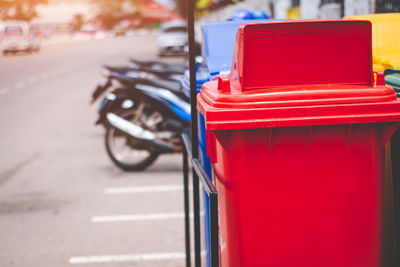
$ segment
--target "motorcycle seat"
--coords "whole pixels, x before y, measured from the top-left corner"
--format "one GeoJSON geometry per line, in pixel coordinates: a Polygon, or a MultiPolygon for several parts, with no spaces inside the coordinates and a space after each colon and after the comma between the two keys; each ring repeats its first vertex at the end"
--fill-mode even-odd
{"type": "Polygon", "coordinates": [[[121,75],[113,75],[113,78],[118,80],[127,86],[128,88],[131,87],[133,88],[138,85],[146,85],[151,86],[157,88],[165,89],[170,91],[186,101],[188,101],[188,99],[180,88],[180,85],[178,81],[172,81],[157,79],[152,79],[134,78],[121,75]]]}
{"type": "Polygon", "coordinates": [[[102,67],[112,72],[119,73],[117,74],[122,74],[129,71],[133,71],[136,70],[127,66],[117,67],[113,66],[109,66],[105,65],[102,67]]]}
{"type": "Polygon", "coordinates": [[[106,66],[102,66],[111,72],[114,72],[120,74],[131,71],[138,71],[151,73],[158,76],[168,76],[176,74],[179,75],[183,75],[183,72],[179,72],[173,69],[174,68],[167,67],[163,68],[155,66],[151,67],[133,67],[127,66],[117,67],[104,65],[106,66]]]}
{"type": "Polygon", "coordinates": [[[157,70],[162,71],[166,71],[174,73],[184,73],[184,72],[187,68],[188,67],[184,64],[180,63],[167,63],[165,62],[152,60],[148,61],[144,61],[131,58],[130,62],[137,66],[135,67],[146,68],[150,68],[157,71],[157,70]]]}
{"type": "Polygon", "coordinates": [[[161,88],[169,90],[173,92],[181,92],[179,82],[170,81],[164,80],[156,80],[142,79],[136,84],[143,84],[161,88]]]}

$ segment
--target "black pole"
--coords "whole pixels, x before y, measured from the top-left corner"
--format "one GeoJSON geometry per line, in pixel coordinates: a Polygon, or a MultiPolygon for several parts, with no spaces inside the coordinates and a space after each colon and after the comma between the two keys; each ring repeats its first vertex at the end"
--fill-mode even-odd
{"type": "Polygon", "coordinates": [[[211,255],[211,267],[215,267],[219,266],[219,256],[218,225],[218,195],[214,193],[209,195],[209,199],[210,219],[209,217],[210,223],[210,231],[211,249],[210,247],[211,255]]]}
{"type": "MultiPolygon", "coordinates": [[[[187,0],[187,16],[188,32],[189,54],[190,87],[191,115],[191,132],[192,150],[192,154],[193,158],[198,158],[198,147],[197,110],[196,112],[197,100],[196,98],[197,94],[196,82],[195,49],[195,40],[194,17],[194,8],[195,0],[187,0]]],[[[200,228],[200,218],[199,195],[199,182],[198,177],[194,170],[192,170],[193,176],[193,199],[194,221],[194,235],[195,263],[195,267],[200,267],[201,265],[200,228]]]]}
{"type": "Polygon", "coordinates": [[[183,180],[184,186],[184,199],[185,221],[185,241],[186,263],[186,267],[191,267],[191,260],[190,239],[190,227],[189,206],[189,173],[188,158],[188,154],[184,145],[183,146],[183,176],[184,182],[183,180]]]}
{"type": "Polygon", "coordinates": [[[196,76],[195,53],[196,55],[195,42],[194,15],[194,0],[187,0],[187,15],[188,31],[189,53],[189,60],[190,82],[190,91],[191,113],[191,132],[192,150],[192,154],[193,158],[198,158],[198,141],[197,136],[198,136],[197,113],[196,109],[197,103],[197,99],[196,76]]]}
{"type": "Polygon", "coordinates": [[[200,267],[201,265],[201,249],[200,228],[200,221],[199,190],[199,178],[196,172],[192,168],[193,180],[193,199],[194,221],[194,235],[195,263],[195,267],[200,267]]]}

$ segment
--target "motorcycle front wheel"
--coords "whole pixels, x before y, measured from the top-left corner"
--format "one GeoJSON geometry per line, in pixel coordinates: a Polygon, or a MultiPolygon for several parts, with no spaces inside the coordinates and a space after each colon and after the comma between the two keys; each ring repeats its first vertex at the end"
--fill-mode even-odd
{"type": "Polygon", "coordinates": [[[108,126],[106,130],[105,141],[106,149],[109,156],[115,165],[123,170],[128,171],[136,171],[143,170],[152,164],[157,158],[159,154],[155,151],[153,151],[139,142],[133,139],[128,137],[126,134],[111,126],[108,126]]]}

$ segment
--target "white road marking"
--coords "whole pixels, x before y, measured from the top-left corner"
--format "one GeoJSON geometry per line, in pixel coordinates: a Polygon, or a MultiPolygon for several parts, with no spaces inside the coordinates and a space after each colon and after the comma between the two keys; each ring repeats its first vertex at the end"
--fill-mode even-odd
{"type": "MultiPolygon", "coordinates": [[[[102,216],[98,216],[92,217],[91,221],[95,223],[114,222],[140,221],[151,221],[160,220],[177,219],[184,218],[184,213],[162,213],[156,214],[152,213],[154,214],[134,214],[120,215],[102,216]]],[[[190,214],[191,218],[194,214],[190,214]]]]}
{"type": "Polygon", "coordinates": [[[48,77],[49,79],[49,75],[46,71],[45,73],[43,73],[40,75],[40,79],[43,80],[47,79],[48,77]]]}
{"type": "Polygon", "coordinates": [[[105,195],[106,194],[119,194],[140,193],[145,193],[162,192],[183,191],[183,186],[181,185],[163,185],[159,186],[149,186],[129,187],[124,187],[108,188],[104,190],[105,195]]]}
{"type": "Polygon", "coordinates": [[[76,257],[72,257],[68,260],[70,264],[76,264],[99,263],[121,262],[125,262],[151,261],[168,260],[185,259],[185,253],[175,252],[171,253],[163,253],[141,254],[134,254],[112,255],[86,256],[76,257]]]}
{"type": "Polygon", "coordinates": [[[4,95],[8,93],[10,91],[8,87],[2,87],[4,88],[0,88],[0,95],[4,95]]]}
{"type": "Polygon", "coordinates": [[[26,82],[22,80],[23,81],[19,81],[15,83],[14,88],[17,90],[21,89],[26,86],[26,82]]]}
{"type": "Polygon", "coordinates": [[[50,71],[49,74],[51,76],[56,76],[58,72],[57,70],[52,70],[54,71],[50,71]]]}
{"type": "Polygon", "coordinates": [[[30,77],[27,81],[28,84],[31,84],[37,81],[37,78],[35,77],[30,77]]]}

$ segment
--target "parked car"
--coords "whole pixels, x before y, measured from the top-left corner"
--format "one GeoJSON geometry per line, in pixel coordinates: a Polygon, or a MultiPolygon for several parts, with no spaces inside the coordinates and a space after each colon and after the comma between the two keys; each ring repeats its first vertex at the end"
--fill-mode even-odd
{"type": "Polygon", "coordinates": [[[186,55],[188,52],[188,44],[187,25],[183,22],[171,22],[163,24],[161,28],[159,33],[158,40],[159,56],[176,55],[186,55]]]}
{"type": "Polygon", "coordinates": [[[3,33],[2,44],[2,52],[5,56],[9,53],[14,53],[22,51],[29,52],[36,52],[40,50],[40,38],[36,35],[30,31],[29,23],[23,22],[14,21],[12,22],[6,22],[3,33]]]}

